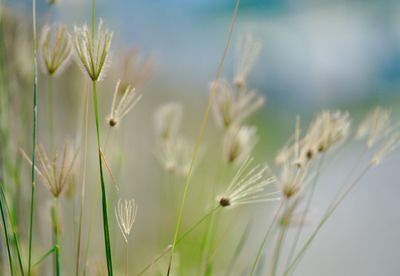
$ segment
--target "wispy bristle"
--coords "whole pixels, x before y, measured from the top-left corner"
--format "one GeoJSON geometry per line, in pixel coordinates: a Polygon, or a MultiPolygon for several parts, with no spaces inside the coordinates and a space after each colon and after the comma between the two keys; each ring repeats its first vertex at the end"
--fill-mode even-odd
{"type": "Polygon", "coordinates": [[[120,199],[118,202],[117,206],[115,209],[115,214],[117,222],[126,243],[127,243],[133,225],[136,217],[137,210],[137,206],[134,199],[130,199],[132,200],[124,200],[122,203],[120,199]]]}

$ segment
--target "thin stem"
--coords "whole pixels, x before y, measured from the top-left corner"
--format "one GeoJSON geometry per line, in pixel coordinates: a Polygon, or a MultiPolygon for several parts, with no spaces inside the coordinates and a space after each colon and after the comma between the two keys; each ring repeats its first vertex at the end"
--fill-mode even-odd
{"type": "Polygon", "coordinates": [[[54,205],[51,209],[52,226],[53,230],[53,241],[55,250],[54,259],[54,274],[57,276],[61,275],[60,274],[60,251],[59,236],[60,228],[59,230],[58,211],[58,207],[57,198],[55,198],[54,201],[54,205]]]}
{"type": "Polygon", "coordinates": [[[181,201],[173,240],[167,274],[168,276],[170,273],[171,265],[177,241],[182,220],[185,203],[192,176],[193,168],[195,162],[202,142],[210,111],[212,106],[214,96],[216,92],[217,84],[220,77],[227,52],[231,41],[234,24],[235,23],[239,6],[240,0],[236,0],[234,10],[229,28],[227,38],[221,59],[217,69],[214,81],[208,98],[208,102],[204,113],[196,139],[196,141],[193,153],[185,183],[183,194],[181,201]]]}
{"type": "Polygon", "coordinates": [[[53,78],[52,76],[48,76],[47,80],[48,90],[48,112],[49,136],[51,153],[53,156],[55,148],[54,131],[54,127],[53,108],[53,88],[52,81],[53,83],[53,78]]]}
{"type": "Polygon", "coordinates": [[[357,185],[360,181],[366,174],[372,166],[371,162],[354,181],[344,192],[341,197],[337,199],[336,203],[331,204],[326,211],[323,217],[320,222],[316,228],[307,240],[296,256],[292,263],[289,265],[284,274],[285,276],[290,274],[300,262],[306,251],[321,229],[326,222],[331,216],[340,204],[346,197],[357,185]]]}
{"type": "Polygon", "coordinates": [[[79,276],[80,262],[81,245],[82,235],[83,222],[84,204],[85,193],[86,179],[86,171],[87,149],[87,140],[88,124],[89,94],[87,89],[84,106],[84,142],[83,165],[82,181],[81,190],[80,207],[78,237],[77,245],[76,262],[76,270],[75,272],[76,276],[79,276]]]}
{"type": "MultiPolygon", "coordinates": [[[[3,224],[4,232],[5,239],[6,243],[7,250],[9,263],[11,275],[15,275],[13,262],[12,260],[12,256],[10,248],[9,238],[8,235],[8,231],[5,213],[5,209],[3,205],[3,193],[1,193],[0,202],[0,210],[3,224]]],[[[4,185],[1,185],[0,188],[2,191],[2,186],[4,185]]],[[[5,182],[1,183],[4,184],[4,183],[5,182]]]]}
{"type": "Polygon", "coordinates": [[[260,259],[264,248],[272,232],[274,226],[277,220],[281,209],[282,209],[283,205],[283,201],[282,201],[276,210],[273,218],[268,228],[259,248],[255,259],[253,263],[251,271],[249,275],[252,276],[253,276],[255,272],[260,259]]]}
{"type": "Polygon", "coordinates": [[[126,251],[125,266],[125,276],[129,275],[128,274],[128,264],[129,256],[128,258],[129,254],[129,245],[127,241],[126,243],[126,251]]]}
{"type": "Polygon", "coordinates": [[[101,151],[100,144],[101,146],[100,135],[99,118],[98,109],[97,90],[96,85],[96,81],[93,81],[93,100],[95,116],[96,125],[96,129],[98,149],[99,166],[100,172],[101,187],[102,197],[102,208],[103,222],[104,238],[106,255],[108,274],[109,276],[113,275],[112,263],[111,246],[109,230],[107,200],[105,182],[104,178],[102,160],[101,151]]]}
{"type": "Polygon", "coordinates": [[[297,248],[298,243],[304,227],[305,220],[310,208],[318,181],[323,164],[325,155],[322,155],[322,156],[318,164],[317,173],[311,187],[311,191],[307,201],[305,209],[300,221],[300,226],[297,230],[293,244],[289,254],[288,263],[286,264],[290,263],[297,248]]]}
{"type": "Polygon", "coordinates": [[[279,262],[280,255],[285,237],[286,237],[287,230],[287,226],[282,226],[280,230],[279,234],[274,251],[274,254],[272,259],[271,274],[269,275],[274,276],[275,276],[277,271],[277,269],[279,262]]]}
{"type": "Polygon", "coordinates": [[[36,22],[36,0],[32,0],[32,9],[33,31],[33,61],[34,65],[33,88],[33,137],[32,156],[31,161],[32,159],[31,176],[31,198],[30,211],[29,234],[28,269],[28,276],[30,276],[31,272],[32,245],[33,223],[33,218],[35,195],[35,169],[36,139],[37,117],[37,93],[38,73],[37,66],[38,62],[37,57],[37,45],[36,22]]]}

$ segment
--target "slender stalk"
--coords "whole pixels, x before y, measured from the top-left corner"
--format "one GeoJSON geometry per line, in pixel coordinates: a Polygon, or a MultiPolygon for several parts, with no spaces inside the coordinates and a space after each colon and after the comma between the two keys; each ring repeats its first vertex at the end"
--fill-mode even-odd
{"type": "Polygon", "coordinates": [[[271,276],[275,276],[277,272],[277,268],[279,263],[280,253],[281,253],[285,237],[286,237],[287,230],[287,226],[282,225],[279,234],[274,251],[274,254],[272,260],[271,272],[270,274],[271,276]]]}
{"type": "Polygon", "coordinates": [[[228,31],[227,39],[225,45],[220,62],[218,66],[212,87],[208,98],[208,102],[204,113],[196,139],[195,145],[187,176],[186,177],[184,189],[181,201],[173,239],[170,257],[167,274],[168,276],[170,273],[171,265],[177,241],[182,220],[183,212],[187,195],[191,181],[193,171],[193,167],[197,157],[203,138],[209,115],[212,105],[214,96],[216,92],[217,84],[220,77],[225,59],[232,37],[233,28],[235,23],[239,6],[240,0],[236,0],[234,10],[228,31]]]}
{"type": "Polygon", "coordinates": [[[126,256],[125,261],[125,276],[129,275],[128,274],[128,268],[129,252],[129,244],[130,243],[126,242],[126,252],[125,256],[126,254],[125,258],[126,256]]]}
{"type": "Polygon", "coordinates": [[[54,201],[54,205],[51,209],[51,214],[53,233],[53,241],[55,250],[54,259],[54,275],[59,276],[60,274],[60,253],[59,234],[60,230],[59,226],[58,215],[58,207],[57,198],[55,198],[54,201]]]}
{"type": "Polygon", "coordinates": [[[49,138],[50,144],[51,154],[54,154],[55,147],[54,132],[54,127],[53,108],[53,78],[52,76],[48,76],[47,80],[48,94],[48,120],[49,134],[49,138]]]}
{"type": "Polygon", "coordinates": [[[112,263],[111,248],[110,236],[109,232],[108,213],[107,201],[106,192],[105,182],[104,178],[102,160],[101,151],[100,144],[101,146],[99,121],[98,106],[97,94],[96,81],[93,81],[92,86],[93,84],[93,100],[95,116],[97,138],[98,148],[99,167],[100,171],[101,188],[102,196],[102,206],[103,224],[104,238],[106,255],[108,274],[109,276],[113,275],[112,263]]]}
{"type": "MultiPolygon", "coordinates": [[[[5,239],[6,243],[7,250],[9,263],[11,275],[15,275],[14,269],[14,265],[12,260],[12,256],[10,248],[10,244],[9,240],[7,224],[5,210],[3,203],[3,193],[1,193],[0,202],[0,210],[3,224],[4,232],[5,239]]],[[[1,183],[0,189],[2,190],[2,187],[4,183],[1,183]]]]}
{"type": "Polygon", "coordinates": [[[372,166],[371,162],[354,181],[350,185],[336,201],[335,203],[331,204],[326,211],[323,217],[320,222],[316,228],[312,233],[298,253],[291,264],[287,268],[284,274],[286,276],[290,274],[300,262],[306,251],[309,247],[323,226],[326,222],[331,216],[340,204],[346,197],[357,185],[360,181],[366,174],[372,166]]]}
{"type": "Polygon", "coordinates": [[[288,264],[290,263],[293,257],[293,255],[297,248],[298,243],[304,227],[305,220],[310,208],[313,198],[318,181],[320,174],[323,162],[324,162],[324,156],[323,154],[318,164],[317,173],[314,180],[312,184],[311,191],[307,201],[306,206],[301,218],[300,222],[300,226],[297,230],[294,241],[292,245],[290,252],[289,250],[288,264]]]}
{"type": "Polygon", "coordinates": [[[251,271],[249,275],[252,276],[253,276],[255,272],[260,259],[264,248],[272,232],[274,226],[279,216],[280,210],[282,209],[283,205],[283,201],[282,201],[276,210],[273,218],[268,228],[259,248],[255,259],[253,263],[251,271]]]}
{"type": "Polygon", "coordinates": [[[76,266],[75,275],[77,276],[79,275],[80,265],[80,258],[81,248],[82,234],[83,222],[84,204],[85,193],[86,179],[86,170],[87,148],[87,142],[88,122],[88,118],[89,96],[89,91],[85,91],[87,92],[85,97],[84,110],[84,138],[83,136],[84,142],[83,165],[82,181],[81,190],[79,221],[78,236],[77,246],[76,259],[76,266]]]}
{"type": "Polygon", "coordinates": [[[36,0],[32,0],[33,39],[33,61],[34,65],[33,88],[33,138],[32,154],[31,181],[31,198],[30,211],[29,234],[29,238],[28,261],[28,276],[30,276],[31,272],[32,247],[33,229],[33,217],[35,197],[35,176],[36,142],[37,115],[37,94],[38,72],[37,48],[36,15],[36,0]]]}

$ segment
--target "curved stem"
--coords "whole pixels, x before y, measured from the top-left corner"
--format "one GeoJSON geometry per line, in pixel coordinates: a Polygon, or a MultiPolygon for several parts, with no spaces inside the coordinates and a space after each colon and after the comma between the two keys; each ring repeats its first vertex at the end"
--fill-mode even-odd
{"type": "Polygon", "coordinates": [[[29,233],[28,270],[28,276],[30,276],[31,272],[32,246],[33,222],[33,218],[35,195],[35,169],[36,139],[37,117],[37,84],[38,80],[37,65],[38,61],[37,60],[37,46],[36,23],[36,0],[32,0],[33,39],[33,61],[34,65],[33,88],[33,139],[32,156],[31,161],[32,159],[31,176],[31,197],[30,212],[29,233]]]}
{"type": "MultiPolygon", "coordinates": [[[[1,193],[0,202],[0,208],[1,216],[3,224],[4,233],[6,244],[8,256],[9,263],[11,275],[15,275],[14,269],[14,265],[12,259],[9,240],[8,231],[5,213],[5,209],[3,205],[3,193],[1,193]]],[[[1,191],[2,190],[2,186],[0,186],[1,191]]],[[[1,185],[3,184],[2,182],[1,185]]]]}
{"type": "Polygon", "coordinates": [[[231,41],[234,24],[235,23],[239,6],[240,0],[236,0],[235,6],[230,25],[229,26],[227,38],[221,59],[217,69],[213,84],[208,98],[208,102],[204,113],[197,136],[195,145],[193,153],[185,183],[183,194],[181,201],[173,240],[167,274],[168,276],[170,273],[171,265],[179,233],[180,228],[187,195],[191,180],[193,169],[194,164],[196,160],[204,134],[208,119],[209,114],[212,106],[214,96],[216,92],[217,84],[218,81],[222,72],[222,69],[229,46],[231,41]]]}
{"type": "Polygon", "coordinates": [[[256,270],[257,266],[262,254],[264,248],[271,234],[273,227],[275,224],[278,218],[280,211],[283,206],[283,201],[282,201],[275,212],[273,219],[269,225],[269,226],[259,248],[254,262],[253,263],[251,271],[249,275],[252,276],[253,276],[256,270]]]}
{"type": "Polygon", "coordinates": [[[101,188],[102,196],[102,208],[103,224],[104,238],[106,255],[108,274],[109,276],[113,275],[112,264],[111,246],[109,230],[108,216],[108,212],[106,192],[105,182],[104,178],[102,161],[101,150],[100,145],[101,147],[100,135],[99,118],[98,109],[97,90],[96,81],[93,81],[93,100],[95,116],[97,138],[98,148],[99,167],[100,171],[101,188]]]}

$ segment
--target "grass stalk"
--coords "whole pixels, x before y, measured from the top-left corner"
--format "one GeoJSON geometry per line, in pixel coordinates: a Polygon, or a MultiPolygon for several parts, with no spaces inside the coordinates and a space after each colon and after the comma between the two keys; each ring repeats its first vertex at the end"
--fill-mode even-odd
{"type": "Polygon", "coordinates": [[[209,95],[207,104],[196,138],[195,146],[193,152],[190,164],[188,173],[186,177],[184,189],[182,197],[180,204],[178,216],[175,228],[170,257],[167,274],[168,276],[170,273],[171,265],[177,241],[182,220],[183,212],[187,195],[191,181],[193,171],[193,167],[198,155],[203,138],[209,115],[212,105],[214,96],[216,92],[217,84],[218,81],[222,72],[222,68],[224,64],[226,55],[228,51],[232,36],[233,29],[237,16],[240,0],[235,0],[235,6],[230,24],[228,29],[228,33],[221,59],[217,69],[213,84],[209,95]]]}
{"type": "Polygon", "coordinates": [[[58,203],[56,197],[54,200],[54,205],[51,209],[52,228],[53,230],[53,241],[55,250],[54,255],[54,275],[59,276],[60,274],[60,245],[59,241],[60,225],[58,219],[58,203]]]}
{"type": "Polygon", "coordinates": [[[92,81],[93,89],[93,100],[95,116],[96,128],[97,139],[98,149],[99,167],[100,171],[101,189],[102,195],[102,210],[103,224],[104,238],[106,255],[108,275],[111,276],[113,275],[111,248],[110,236],[109,232],[108,213],[106,190],[103,169],[101,151],[100,129],[99,124],[98,104],[97,95],[97,90],[96,81],[92,81]]]}
{"type": "Polygon", "coordinates": [[[261,243],[257,252],[257,254],[252,266],[251,271],[249,275],[252,276],[253,276],[256,271],[257,266],[259,262],[264,248],[266,244],[269,239],[276,222],[277,222],[279,215],[281,208],[282,210],[283,204],[283,200],[279,205],[275,212],[274,216],[270,224],[269,225],[265,235],[261,243]]]}
{"type": "Polygon", "coordinates": [[[372,166],[371,162],[361,173],[349,186],[335,202],[335,198],[330,207],[326,211],[323,217],[320,222],[316,228],[309,237],[294,259],[291,263],[286,269],[284,273],[285,276],[289,275],[294,270],[301,260],[307,250],[323,226],[326,222],[331,216],[340,204],[346,197],[357,185],[360,181],[366,174],[372,166]]]}
{"type": "Polygon", "coordinates": [[[85,194],[86,178],[86,170],[87,148],[87,142],[88,122],[89,92],[87,89],[86,93],[84,107],[84,132],[83,130],[84,136],[83,138],[84,142],[83,165],[82,181],[80,199],[79,223],[78,230],[77,250],[76,255],[76,266],[75,275],[78,276],[80,268],[80,258],[82,238],[83,223],[84,203],[85,194]]]}
{"type": "Polygon", "coordinates": [[[287,233],[287,227],[286,225],[282,225],[280,230],[279,233],[275,247],[273,256],[271,262],[272,260],[272,265],[270,266],[271,270],[271,273],[268,275],[274,276],[276,275],[279,262],[280,256],[285,238],[287,233]]]}
{"type": "Polygon", "coordinates": [[[322,167],[323,167],[324,157],[326,155],[322,155],[321,159],[319,161],[316,175],[311,187],[311,191],[307,200],[305,209],[301,217],[300,221],[300,225],[296,232],[295,238],[291,248],[289,252],[289,255],[287,264],[289,264],[290,263],[297,248],[298,243],[304,227],[306,217],[309,211],[315,192],[318,181],[322,167]]]}
{"type": "Polygon", "coordinates": [[[55,147],[54,128],[53,107],[53,78],[52,76],[48,76],[47,80],[48,96],[48,121],[49,133],[49,137],[51,153],[53,155],[55,151],[55,147]]]}
{"type": "MultiPolygon", "coordinates": [[[[11,275],[15,275],[14,266],[12,259],[12,254],[10,248],[10,243],[9,239],[7,223],[6,218],[5,208],[3,200],[4,200],[3,195],[3,193],[1,193],[0,202],[0,208],[1,216],[3,224],[4,233],[7,251],[9,263],[10,271],[11,275]]],[[[2,181],[0,187],[1,191],[4,183],[4,182],[2,181]]]]}
{"type": "Polygon", "coordinates": [[[33,231],[33,220],[35,201],[35,176],[36,142],[37,116],[37,94],[38,72],[37,44],[36,19],[36,0],[32,0],[33,39],[33,65],[34,69],[33,76],[33,125],[32,138],[33,142],[32,149],[32,153],[31,180],[31,198],[30,209],[29,232],[28,259],[28,276],[32,275],[31,274],[32,247],[33,231]]]}

